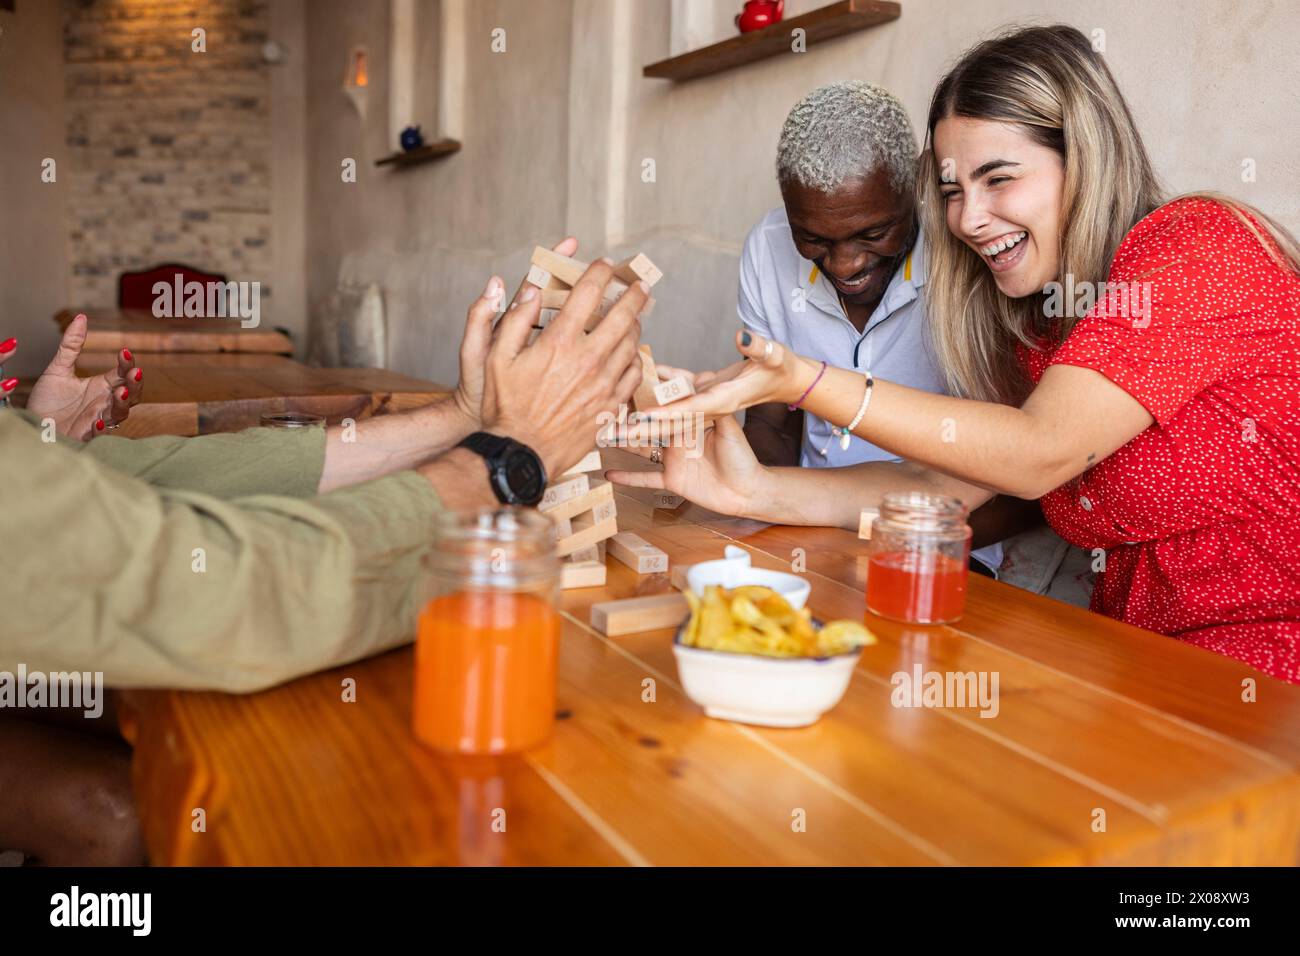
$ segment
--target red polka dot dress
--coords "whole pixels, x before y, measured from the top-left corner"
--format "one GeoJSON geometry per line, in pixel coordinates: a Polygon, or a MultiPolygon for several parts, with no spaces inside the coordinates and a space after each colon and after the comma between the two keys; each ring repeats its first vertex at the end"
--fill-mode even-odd
{"type": "Polygon", "coordinates": [[[1127,284],[1129,292],[1098,303],[1054,350],[1020,352],[1035,383],[1051,363],[1093,368],[1133,396],[1152,414],[1155,423],[1103,461],[1041,500],[1046,519],[1063,538],[1085,549],[1105,549],[1105,564],[1092,598],[1092,610],[1227,655],[1281,679],[1300,684],[1300,277],[1275,262],[1256,238],[1226,207],[1208,200],[1186,198],[1163,206],[1139,222],[1123,240],[1110,269],[1109,282],[1127,284]],[[1149,301],[1130,283],[1149,283],[1149,301]]]}

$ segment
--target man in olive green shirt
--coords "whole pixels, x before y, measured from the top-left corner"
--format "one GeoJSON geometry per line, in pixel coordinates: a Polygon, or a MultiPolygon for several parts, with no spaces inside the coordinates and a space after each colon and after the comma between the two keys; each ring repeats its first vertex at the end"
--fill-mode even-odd
{"type": "Polygon", "coordinates": [[[0,671],[101,671],[110,687],[158,686],[248,691],[364,657],[408,641],[424,586],[419,564],[444,510],[496,504],[482,458],[455,445],[476,429],[510,437],[534,449],[549,475],[561,474],[591,449],[601,416],[627,401],[640,379],[638,316],[648,292],[637,282],[589,335],[582,331],[586,318],[599,305],[613,268],[603,259],[591,266],[558,316],[529,344],[541,299],[529,285],[494,330],[491,325],[502,290],[496,276],[470,311],[457,396],[422,410],[358,423],[354,442],[342,429],[260,430],[195,438],[96,439],[84,445],[49,440],[38,422],[14,410],[0,411],[0,460],[4,461],[7,553],[0,579],[0,671]]]}

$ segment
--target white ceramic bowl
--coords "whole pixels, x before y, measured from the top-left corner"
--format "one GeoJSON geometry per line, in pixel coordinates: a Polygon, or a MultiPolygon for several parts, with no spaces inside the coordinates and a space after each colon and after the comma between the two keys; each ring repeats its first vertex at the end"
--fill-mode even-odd
{"type": "Polygon", "coordinates": [[[680,642],[686,629],[684,624],[677,633],[674,648],[680,679],[688,697],[703,708],[708,716],[742,723],[773,727],[799,727],[812,724],[841,700],[846,690],[862,649],[827,658],[778,658],[687,647],[680,642]]]}
{"type": "Polygon", "coordinates": [[[705,586],[716,585],[729,589],[745,585],[759,585],[768,587],[778,592],[797,610],[805,606],[812,587],[807,580],[794,574],[751,567],[751,555],[744,549],[728,545],[725,550],[726,558],[698,563],[690,568],[687,575],[688,585],[697,595],[703,596],[705,586]]]}

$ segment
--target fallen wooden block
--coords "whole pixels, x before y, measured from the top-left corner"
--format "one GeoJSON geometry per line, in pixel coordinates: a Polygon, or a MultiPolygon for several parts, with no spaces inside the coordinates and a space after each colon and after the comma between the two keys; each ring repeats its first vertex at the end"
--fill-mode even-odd
{"type": "Polygon", "coordinates": [[[594,560],[566,561],[561,563],[560,588],[564,590],[579,588],[604,586],[607,579],[607,570],[604,561],[594,560]]]}
{"type": "Polygon", "coordinates": [[[547,486],[541,501],[538,505],[539,510],[545,512],[562,503],[585,493],[590,489],[590,482],[588,476],[582,473],[564,478],[547,486]]]}
{"type": "Polygon", "coordinates": [[[611,537],[618,532],[616,518],[611,517],[584,527],[578,531],[576,520],[574,534],[555,543],[558,556],[565,557],[611,537]]]}
{"type": "Polygon", "coordinates": [[[620,532],[609,539],[607,543],[608,551],[614,558],[640,574],[659,573],[668,571],[669,562],[667,554],[633,532],[620,532]]]}
{"type": "Polygon", "coordinates": [[[638,280],[645,282],[647,286],[651,287],[662,278],[662,273],[646,255],[640,253],[614,266],[614,273],[616,277],[630,286],[638,280]]]}
{"type": "Polygon", "coordinates": [[[581,473],[586,473],[604,470],[599,449],[593,449],[578,463],[562,474],[565,477],[581,473]]]}
{"type": "Polygon", "coordinates": [[[654,489],[651,496],[652,502],[652,506],[657,509],[663,509],[674,510],[680,507],[686,500],[683,496],[677,495],[662,489],[654,489]]]}
{"type": "Polygon", "coordinates": [[[681,591],[689,590],[688,574],[693,565],[674,564],[671,569],[670,578],[670,582],[673,587],[681,591]]]}
{"type": "Polygon", "coordinates": [[[546,513],[555,520],[569,519],[597,509],[608,503],[614,510],[602,513],[605,518],[616,514],[612,484],[600,479],[590,480],[592,486],[588,491],[544,509],[546,513]]]}
{"type": "Polygon", "coordinates": [[[878,508],[862,508],[860,515],[860,520],[858,534],[859,539],[871,540],[872,535],[872,525],[879,512],[878,508]]]}
{"type": "Polygon", "coordinates": [[[676,400],[696,394],[689,380],[683,376],[679,376],[660,383],[654,386],[653,391],[656,400],[661,406],[676,400]]]}
{"type": "Polygon", "coordinates": [[[591,626],[606,636],[617,636],[679,625],[689,613],[689,606],[684,596],[676,591],[663,594],[598,603],[592,605],[590,613],[591,626]]]}

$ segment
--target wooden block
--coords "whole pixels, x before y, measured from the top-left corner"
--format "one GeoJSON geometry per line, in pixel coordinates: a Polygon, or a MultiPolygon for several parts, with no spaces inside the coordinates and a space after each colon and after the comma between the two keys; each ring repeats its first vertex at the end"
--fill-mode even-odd
{"type": "Polygon", "coordinates": [[[564,538],[571,536],[573,532],[572,523],[569,518],[553,518],[554,523],[551,531],[552,541],[558,541],[564,538]]]}
{"type": "Polygon", "coordinates": [[[599,449],[592,449],[581,461],[564,473],[566,477],[574,474],[594,472],[603,470],[603,466],[599,449]]]}
{"type": "Polygon", "coordinates": [[[662,278],[662,273],[646,255],[640,253],[614,266],[614,275],[630,286],[638,280],[644,281],[647,286],[651,287],[662,278]]]}
{"type": "Polygon", "coordinates": [[[658,383],[658,377],[650,346],[642,343],[639,347],[642,366],[642,381],[634,392],[633,401],[637,410],[643,410],[655,407],[659,404],[655,396],[655,387],[658,383]]]}
{"type": "MultiPolygon", "coordinates": [[[[531,264],[527,276],[527,281],[545,291],[557,292],[562,295],[568,295],[561,290],[552,290],[548,288],[552,283],[553,275],[545,269],[535,264],[531,264]]],[[[560,306],[547,306],[545,294],[543,294],[543,307],[550,307],[557,308],[560,306]]]]}
{"type": "Polygon", "coordinates": [[[618,532],[616,518],[609,518],[578,530],[575,528],[574,534],[557,542],[556,547],[558,556],[564,557],[611,537],[618,532]]]}
{"type": "Polygon", "coordinates": [[[679,625],[689,615],[689,607],[684,596],[677,592],[592,604],[590,615],[591,626],[606,636],[617,636],[679,625]]]}
{"type": "Polygon", "coordinates": [[[584,561],[566,561],[561,563],[560,588],[564,590],[579,588],[604,586],[608,577],[605,562],[597,560],[586,560],[584,561]]]}
{"type": "MultiPolygon", "coordinates": [[[[587,263],[556,253],[537,245],[531,258],[531,266],[550,274],[553,278],[571,287],[577,283],[588,267],[587,263]]],[[[628,289],[628,284],[614,277],[605,288],[605,301],[611,302],[628,289]]],[[[555,288],[555,283],[551,283],[551,287],[555,288]]]]}
{"type": "Polygon", "coordinates": [[[879,513],[878,508],[862,508],[860,515],[860,520],[858,534],[858,538],[866,540],[870,540],[872,536],[872,524],[879,513]]]}
{"type": "Polygon", "coordinates": [[[577,563],[596,561],[604,562],[604,554],[602,550],[603,541],[599,543],[573,552],[564,559],[566,562],[577,563]]]}
{"type": "Polygon", "coordinates": [[[652,492],[652,506],[657,509],[665,509],[674,510],[678,508],[685,502],[685,498],[662,489],[654,489],[652,492]]]}
{"type": "Polygon", "coordinates": [[[602,479],[589,479],[591,486],[588,491],[547,508],[544,512],[556,520],[569,519],[589,513],[603,505],[608,504],[611,511],[602,512],[605,518],[616,514],[612,484],[602,479]]]}
{"type": "Polygon", "coordinates": [[[617,515],[616,505],[612,496],[607,500],[601,501],[589,510],[575,515],[571,519],[575,532],[583,529],[593,524],[615,519],[617,515]]]}
{"type": "Polygon", "coordinates": [[[675,564],[671,567],[670,578],[670,582],[673,587],[681,591],[685,591],[689,589],[688,575],[690,570],[693,565],[687,565],[675,564]]]}
{"type": "Polygon", "coordinates": [[[530,262],[531,266],[537,267],[570,286],[575,285],[587,268],[587,264],[566,256],[561,255],[538,245],[534,250],[530,262]]]}
{"type": "MultiPolygon", "coordinates": [[[[570,290],[564,289],[549,289],[543,288],[541,294],[541,309],[557,310],[562,309],[567,300],[570,290]]],[[[538,268],[533,266],[530,270],[530,281],[532,281],[532,269],[538,268]]]]}
{"type": "Polygon", "coordinates": [[[693,387],[688,379],[683,376],[679,376],[660,383],[654,386],[653,390],[656,401],[661,405],[665,405],[673,401],[690,396],[695,394],[693,387]]]}
{"type": "Polygon", "coordinates": [[[609,553],[617,560],[641,574],[659,573],[668,571],[669,562],[667,554],[633,532],[620,532],[609,539],[607,545],[609,553]]]}
{"type": "Polygon", "coordinates": [[[541,501],[538,505],[539,510],[545,512],[562,503],[585,493],[590,489],[590,480],[584,473],[569,477],[563,477],[559,480],[548,485],[541,501]]]}

